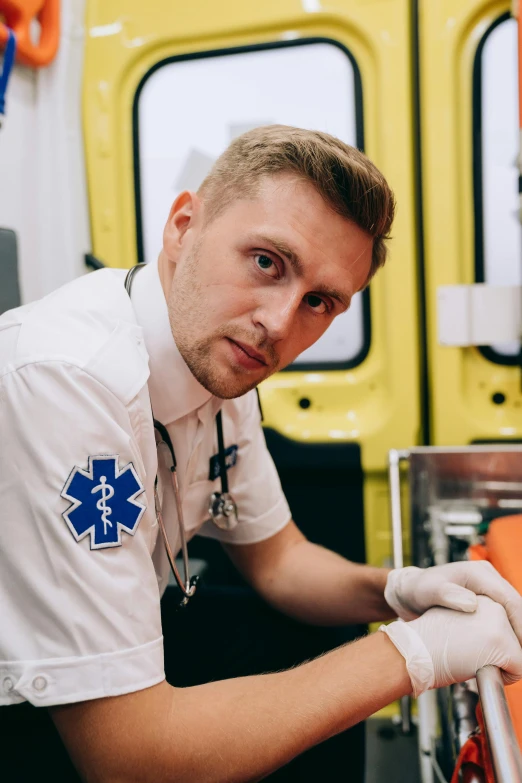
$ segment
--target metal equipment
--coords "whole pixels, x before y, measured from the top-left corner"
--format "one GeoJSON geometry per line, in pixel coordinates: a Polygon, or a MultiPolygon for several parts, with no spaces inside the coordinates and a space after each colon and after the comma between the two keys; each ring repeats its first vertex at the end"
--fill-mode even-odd
{"type": "MultiPolygon", "coordinates": [[[[466,447],[422,447],[389,451],[389,477],[394,567],[402,567],[404,563],[403,535],[404,531],[401,491],[401,462],[408,468],[411,563],[423,567],[465,559],[468,546],[479,542],[491,519],[522,512],[522,446],[478,445],[466,447]]],[[[451,774],[460,748],[467,737],[477,726],[474,714],[477,688],[480,699],[497,783],[522,783],[522,759],[509,712],[499,669],[487,666],[478,672],[476,682],[465,683],[423,694],[418,700],[420,768],[423,783],[444,783],[451,774]]],[[[410,704],[407,698],[401,702],[402,728],[406,731],[410,725],[410,704]]]]}

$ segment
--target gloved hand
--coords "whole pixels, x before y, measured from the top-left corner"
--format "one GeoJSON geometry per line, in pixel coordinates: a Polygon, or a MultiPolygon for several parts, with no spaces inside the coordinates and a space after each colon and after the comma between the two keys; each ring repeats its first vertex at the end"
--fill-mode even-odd
{"type": "Polygon", "coordinates": [[[496,570],[488,561],[471,562],[461,561],[424,569],[413,567],[392,570],[389,574],[384,594],[385,600],[402,620],[412,620],[420,616],[428,609],[436,605],[466,612],[474,612],[477,607],[477,595],[485,595],[502,605],[519,640],[522,644],[522,597],[496,570]]]}
{"type": "Polygon", "coordinates": [[[405,659],[413,690],[413,695],[417,696],[429,689],[441,687],[472,678],[480,667],[490,664],[500,667],[505,682],[509,684],[522,678],[522,649],[514,633],[504,609],[500,604],[484,596],[478,596],[476,610],[472,613],[464,613],[438,607],[428,610],[420,617],[410,622],[396,621],[386,626],[380,626],[379,631],[385,632],[405,659]]]}

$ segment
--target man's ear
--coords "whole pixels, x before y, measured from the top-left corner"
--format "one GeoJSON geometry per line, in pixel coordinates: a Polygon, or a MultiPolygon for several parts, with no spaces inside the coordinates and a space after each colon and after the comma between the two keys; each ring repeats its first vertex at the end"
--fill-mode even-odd
{"type": "Polygon", "coordinates": [[[176,199],[171,208],[163,233],[163,249],[169,259],[175,261],[180,251],[189,228],[193,228],[199,214],[201,204],[201,200],[196,193],[188,191],[183,191],[176,199]]]}

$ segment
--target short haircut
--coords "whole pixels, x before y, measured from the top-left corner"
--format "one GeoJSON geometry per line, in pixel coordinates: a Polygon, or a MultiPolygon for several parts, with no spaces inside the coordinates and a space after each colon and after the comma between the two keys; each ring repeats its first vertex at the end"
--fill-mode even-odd
{"type": "Polygon", "coordinates": [[[385,178],[373,163],[359,150],[326,133],[281,125],[269,125],[256,128],[237,137],[217,160],[198,191],[205,203],[207,218],[211,221],[232,202],[240,198],[248,198],[255,194],[264,178],[290,172],[313,184],[328,205],[337,213],[356,224],[373,238],[372,262],[367,283],[385,262],[387,251],[386,244],[395,213],[395,197],[385,178]]]}

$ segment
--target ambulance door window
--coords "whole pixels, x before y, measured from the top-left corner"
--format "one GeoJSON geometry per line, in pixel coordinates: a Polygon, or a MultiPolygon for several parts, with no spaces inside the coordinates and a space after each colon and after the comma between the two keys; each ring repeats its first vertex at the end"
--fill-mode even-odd
{"type": "MultiPolygon", "coordinates": [[[[478,47],[474,69],[474,172],[476,281],[495,285],[520,285],[522,281],[522,256],[521,227],[519,216],[517,159],[519,151],[517,57],[517,21],[504,14],[487,30],[478,47]]],[[[484,348],[483,353],[494,362],[511,365],[518,361],[519,343],[515,342],[484,348]]]]}
{"type": "MultiPolygon", "coordinates": [[[[361,83],[358,68],[352,56],[344,47],[331,40],[312,39],[170,58],[157,64],[144,78],[136,94],[134,114],[136,197],[138,254],[146,263],[156,258],[160,249],[163,227],[173,200],[184,189],[197,189],[219,155],[235,137],[245,131],[260,125],[278,123],[329,132],[356,147],[363,148],[362,106],[361,83]]],[[[299,357],[293,365],[294,369],[352,367],[364,360],[368,351],[370,338],[369,293],[354,296],[350,310],[338,317],[319,341],[299,357]]]]}

